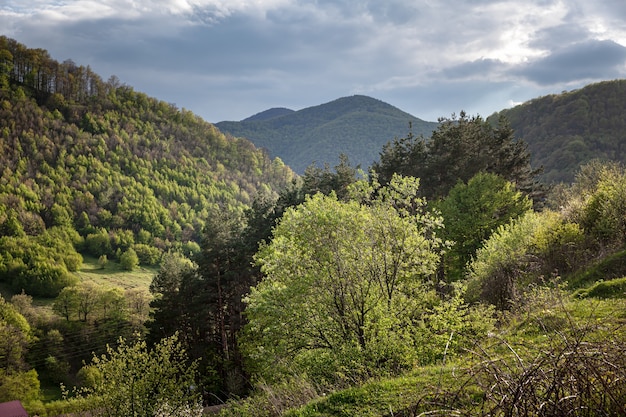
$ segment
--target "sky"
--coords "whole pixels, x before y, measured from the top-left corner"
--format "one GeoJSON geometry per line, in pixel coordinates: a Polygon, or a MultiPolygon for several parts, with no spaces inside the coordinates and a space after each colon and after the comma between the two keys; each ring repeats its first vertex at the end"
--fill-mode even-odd
{"type": "Polygon", "coordinates": [[[351,0],[0,0],[0,33],[32,48],[44,48],[55,61],[73,60],[77,65],[89,66],[105,80],[114,75],[134,89],[191,111],[208,121],[240,120],[275,106],[298,110],[360,93],[381,100],[430,122],[462,111],[483,117],[536,97],[573,90],[598,81],[626,78],[626,0],[351,0]]]}

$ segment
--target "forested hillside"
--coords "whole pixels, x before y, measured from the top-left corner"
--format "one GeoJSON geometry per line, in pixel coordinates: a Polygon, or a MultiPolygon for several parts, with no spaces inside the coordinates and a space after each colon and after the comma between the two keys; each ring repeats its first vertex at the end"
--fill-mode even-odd
{"type": "Polygon", "coordinates": [[[105,82],[89,68],[67,61],[58,63],[43,50],[29,48],[5,37],[0,37],[0,278],[17,292],[23,289],[32,295],[54,296],[74,278],[67,274],[80,268],[81,253],[118,260],[128,250],[135,251],[142,265],[158,264],[163,253],[174,250],[190,255],[197,251],[205,223],[215,212],[223,210],[242,212],[260,190],[276,192],[292,180],[293,172],[278,159],[272,160],[249,141],[227,136],[192,113],[135,91],[113,77],[105,82]]]}
{"type": "Polygon", "coordinates": [[[498,115],[503,115],[508,119],[517,137],[524,139],[527,143],[532,156],[533,166],[544,166],[542,180],[548,183],[562,181],[567,183],[573,181],[575,173],[581,165],[595,158],[614,161],[626,162],[626,117],[626,80],[613,80],[590,85],[578,90],[537,98],[521,105],[502,111],[489,119],[496,120],[498,115]]]}
{"type": "Polygon", "coordinates": [[[296,172],[301,173],[312,163],[322,166],[327,163],[332,167],[338,163],[340,154],[346,154],[354,166],[359,165],[365,170],[377,159],[379,151],[386,142],[397,137],[405,137],[410,130],[414,134],[428,137],[436,127],[437,123],[423,121],[386,103],[369,97],[357,95],[338,99],[328,103],[284,114],[268,111],[239,122],[224,121],[215,124],[223,131],[238,137],[248,138],[258,146],[268,149],[271,155],[278,156],[296,172]]]}

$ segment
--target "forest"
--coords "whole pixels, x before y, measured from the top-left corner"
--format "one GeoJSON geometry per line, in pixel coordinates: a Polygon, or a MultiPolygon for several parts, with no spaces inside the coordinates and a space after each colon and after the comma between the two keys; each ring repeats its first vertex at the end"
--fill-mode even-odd
{"type": "Polygon", "coordinates": [[[573,182],[580,166],[594,159],[600,159],[626,162],[626,155],[623,146],[626,127],[623,116],[626,105],[625,97],[626,85],[625,80],[612,80],[593,84],[577,90],[537,98],[514,108],[503,110],[490,117],[496,119],[500,116],[506,117],[518,136],[525,139],[533,156],[533,165],[546,167],[540,178],[546,183],[573,182]]]}
{"type": "Polygon", "coordinates": [[[626,286],[626,169],[617,162],[595,159],[579,167],[574,181],[550,187],[540,181],[542,170],[532,167],[529,146],[517,137],[506,116],[488,120],[462,112],[441,120],[429,138],[409,134],[388,141],[367,171],[356,168],[344,154],[335,167],[310,165],[300,176],[244,139],[228,136],[190,112],[139,93],[113,77],[105,82],[87,68],[51,59],[48,54],[0,36],[0,167],[0,402],[19,399],[31,415],[174,416],[338,416],[355,415],[392,416],[445,415],[524,416],[561,415],[618,416],[626,411],[624,305],[626,286]]]}

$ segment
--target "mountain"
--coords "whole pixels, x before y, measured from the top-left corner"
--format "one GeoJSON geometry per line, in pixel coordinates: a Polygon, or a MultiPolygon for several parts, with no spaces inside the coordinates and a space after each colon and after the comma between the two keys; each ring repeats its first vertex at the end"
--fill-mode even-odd
{"type": "Polygon", "coordinates": [[[626,163],[626,84],[626,80],[615,80],[592,84],[577,90],[537,98],[510,109],[503,110],[489,117],[494,120],[501,115],[508,119],[518,138],[527,142],[532,158],[532,165],[536,167],[544,166],[543,181],[549,183],[573,181],[576,172],[581,165],[593,159],[611,160],[626,163]]]}
{"type": "Polygon", "coordinates": [[[284,109],[271,109],[239,122],[225,121],[215,124],[220,130],[237,137],[244,137],[250,140],[257,146],[267,149],[270,155],[279,157],[296,172],[301,173],[312,163],[323,166],[326,162],[332,166],[338,163],[340,154],[346,154],[353,165],[360,165],[365,170],[378,158],[384,144],[396,137],[406,136],[411,128],[413,134],[429,136],[438,123],[424,121],[379,100],[366,96],[356,95],[338,99],[328,103],[295,111],[284,109]]]}
{"type": "Polygon", "coordinates": [[[256,114],[243,120],[244,122],[255,121],[261,121],[273,119],[273,118],[282,116],[293,113],[295,111],[290,109],[284,108],[272,108],[265,111],[256,114]]]}
{"type": "Polygon", "coordinates": [[[244,212],[259,190],[278,192],[293,180],[294,173],[278,159],[273,160],[247,140],[227,136],[194,114],[136,91],[113,77],[105,82],[88,67],[79,66],[70,60],[60,63],[52,59],[45,50],[28,48],[7,37],[0,37],[0,218],[0,282],[34,295],[54,296],[67,280],[67,273],[78,269],[81,257],[76,252],[115,259],[130,249],[136,251],[142,264],[157,264],[161,254],[171,250],[189,254],[198,250],[205,224],[216,211],[244,212]]]}

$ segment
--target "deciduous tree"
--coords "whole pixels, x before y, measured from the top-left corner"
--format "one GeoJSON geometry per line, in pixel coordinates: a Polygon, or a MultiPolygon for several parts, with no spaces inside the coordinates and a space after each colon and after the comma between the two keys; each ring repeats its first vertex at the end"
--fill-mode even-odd
{"type": "Polygon", "coordinates": [[[272,241],[261,248],[256,258],[266,276],[251,292],[247,300],[247,352],[258,367],[257,371],[264,377],[275,376],[280,373],[280,365],[296,366],[297,362],[314,356],[351,358],[364,368],[351,370],[355,373],[373,371],[375,367],[397,370],[412,362],[412,327],[422,312],[432,287],[429,283],[437,265],[440,242],[434,233],[442,220],[426,212],[423,200],[416,197],[418,180],[394,177],[389,187],[375,190],[362,181],[353,188],[354,201],[340,202],[334,194],[327,196],[320,194],[308,198],[300,207],[288,209],[274,232],[272,241]]]}
{"type": "Polygon", "coordinates": [[[94,407],[91,412],[97,415],[109,417],[146,416],[154,416],[165,407],[174,415],[182,410],[188,410],[190,406],[197,406],[199,399],[195,380],[196,372],[195,363],[189,363],[186,353],[176,335],[159,342],[152,350],[142,340],[130,346],[121,339],[117,348],[108,347],[106,355],[93,357],[90,367],[96,371],[95,376],[91,378],[92,385],[86,388],[82,395],[91,399],[94,407]]]}

